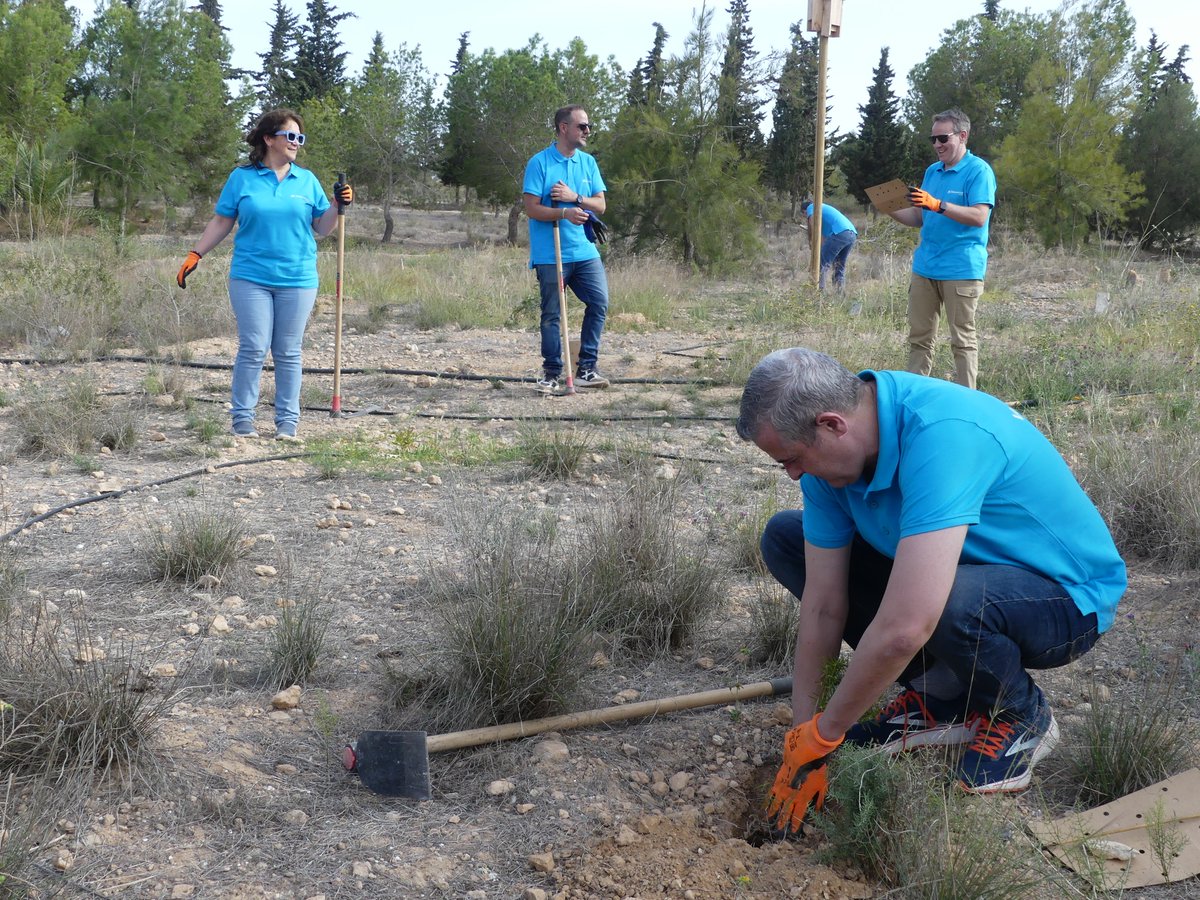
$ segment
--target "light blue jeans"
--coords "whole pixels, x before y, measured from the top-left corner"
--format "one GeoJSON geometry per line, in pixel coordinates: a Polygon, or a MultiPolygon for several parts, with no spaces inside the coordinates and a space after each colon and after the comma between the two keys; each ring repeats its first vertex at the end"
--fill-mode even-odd
{"type": "Polygon", "coordinates": [[[275,427],[294,429],[298,422],[302,367],[301,348],[305,327],[315,302],[317,288],[288,288],[263,286],[246,280],[230,279],[229,294],[237,325],[239,344],[232,375],[231,412],[233,424],[254,421],[259,396],[261,375],[267,352],[271,351],[275,377],[275,427]]]}
{"type": "MultiPolygon", "coordinates": [[[[585,312],[582,320],[579,359],[574,362],[579,373],[596,368],[601,335],[606,318],[609,300],[606,274],[602,261],[598,258],[563,263],[563,281],[585,305],[585,312]]],[[[559,289],[556,266],[552,264],[537,264],[535,268],[539,284],[541,303],[540,334],[544,373],[554,377],[560,375],[563,367],[561,338],[559,289]]]]}
{"type": "MultiPolygon", "coordinates": [[[[1062,586],[1033,572],[1012,566],[960,564],[944,612],[927,643],[896,680],[908,687],[937,668],[948,667],[961,694],[939,698],[957,701],[961,709],[992,715],[995,710],[1006,710],[1025,720],[1036,721],[1041,694],[1027,670],[1062,667],[1087,652],[1099,638],[1095,613],[1083,615],[1062,586]]],[[[844,641],[855,648],[877,613],[894,563],[856,535],[851,548],[849,583],[849,612],[844,630],[844,641]]],[[[763,558],[772,576],[799,599],[805,584],[804,542],[801,510],[784,510],[771,517],[760,541],[763,558]]]]}

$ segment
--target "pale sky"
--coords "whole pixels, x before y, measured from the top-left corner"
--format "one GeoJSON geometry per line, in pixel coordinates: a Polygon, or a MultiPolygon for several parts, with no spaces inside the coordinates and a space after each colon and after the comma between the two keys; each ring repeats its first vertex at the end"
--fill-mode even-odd
{"type": "MultiPolygon", "coordinates": [[[[339,12],[356,13],[339,24],[343,47],[348,53],[347,74],[359,72],[376,31],[381,32],[388,51],[419,45],[428,71],[444,77],[456,52],[460,33],[467,30],[473,53],[489,48],[501,51],[523,46],[536,31],[553,50],[564,47],[575,36],[582,37],[590,52],[604,59],[612,55],[626,71],[652,47],[656,20],[668,31],[667,54],[681,54],[699,4],[686,0],[587,0],[573,4],[526,0],[443,0],[437,3],[400,0],[326,0],[339,12]]],[[[845,0],[841,35],[830,40],[828,82],[833,125],[844,133],[856,130],[882,47],[890,47],[889,62],[894,72],[893,91],[902,98],[907,93],[907,72],[938,44],[941,33],[960,19],[982,12],[983,0],[845,0]]],[[[1170,59],[1181,44],[1189,44],[1193,58],[1187,70],[1194,82],[1200,82],[1200,15],[1190,0],[1127,0],[1127,6],[1137,23],[1137,42],[1144,47],[1152,28],[1167,45],[1170,59]]],[[[261,63],[256,54],[265,51],[273,18],[273,0],[223,0],[221,7],[236,66],[257,71],[261,63]]],[[[808,0],[749,0],[750,22],[759,56],[789,47],[789,25],[807,17],[808,0]]],[[[1039,14],[1061,7],[1061,0],[1001,0],[1002,8],[1039,14]]],[[[713,26],[722,35],[728,24],[728,0],[716,0],[713,26]]],[[[85,24],[93,14],[97,0],[71,0],[85,24]]],[[[306,0],[287,0],[288,7],[304,22],[307,16],[306,0]]]]}

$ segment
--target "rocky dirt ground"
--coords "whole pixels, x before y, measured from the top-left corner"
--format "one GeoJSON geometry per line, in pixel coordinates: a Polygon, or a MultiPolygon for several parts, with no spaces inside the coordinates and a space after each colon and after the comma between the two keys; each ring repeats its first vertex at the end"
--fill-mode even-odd
{"type": "MultiPolygon", "coordinates": [[[[272,441],[267,407],[260,409],[261,439],[199,442],[182,405],[144,394],[145,363],[108,361],[54,366],[8,361],[0,372],[0,388],[13,404],[0,409],[0,532],[63,504],[192,472],[192,477],[72,508],[22,529],[10,542],[29,578],[21,612],[82,610],[96,651],[138,647],[149,689],[171,700],[154,748],[157,763],[132,793],[99,786],[63,812],[54,834],[38,846],[34,881],[42,895],[166,898],[466,897],[471,898],[867,898],[882,894],[858,870],[822,865],[816,834],[788,843],[763,842],[757,814],[788,721],[787,702],[764,701],[665,715],[649,721],[565,731],[431,758],[433,800],[418,802],[376,797],[339,764],[339,750],[362,730],[383,725],[382,660],[419,654],[428,624],[412,599],[424,578],[453,553],[447,511],[470,501],[511,505],[568,522],[623,487],[610,453],[597,449],[579,476],[551,484],[523,474],[519,465],[398,464],[384,475],[350,472],[325,480],[300,448],[272,441]],[[55,388],[86,372],[113,402],[132,402],[141,412],[135,448],[80,461],[24,455],[15,410],[30,385],[55,388]],[[198,504],[238,513],[254,538],[249,557],[218,583],[187,586],[154,580],[141,553],[147,530],[198,504]],[[280,698],[262,676],[264,649],[287,601],[325,597],[333,611],[329,649],[316,678],[295,696],[280,698]]],[[[686,515],[699,540],[769,489],[787,503],[795,488],[732,432],[736,390],[685,391],[675,380],[695,377],[693,347],[722,339],[708,332],[609,333],[604,352],[613,388],[565,398],[541,398],[520,380],[536,373],[535,335],[524,331],[410,333],[390,325],[373,334],[345,334],[344,359],[349,367],[408,369],[430,375],[347,374],[341,385],[346,410],[378,406],[377,415],[335,419],[328,416],[329,376],[306,375],[302,437],[359,434],[365,442],[384,446],[400,432],[454,442],[468,435],[514,440],[518,428],[569,422],[600,440],[636,439],[655,454],[660,477],[685,481],[686,515]],[[493,379],[455,379],[468,371],[493,379]]],[[[1134,688],[1145,657],[1189,659],[1196,618],[1196,579],[1135,566],[1119,624],[1086,659],[1043,678],[1070,742],[1085,703],[1134,688]]],[[[637,666],[597,663],[586,686],[593,706],[727,687],[786,673],[757,668],[746,653],[748,580],[734,577],[723,615],[680,654],[637,666]]],[[[182,368],[187,394],[224,423],[225,369],[182,368]]],[[[329,365],[334,320],[324,311],[310,324],[306,365],[329,365]]],[[[216,338],[191,346],[192,362],[226,364],[233,354],[232,338],[216,338]]],[[[1050,796],[1071,794],[1052,758],[1038,774],[1050,796]]],[[[1181,887],[1149,896],[1194,896],[1181,887]]]]}

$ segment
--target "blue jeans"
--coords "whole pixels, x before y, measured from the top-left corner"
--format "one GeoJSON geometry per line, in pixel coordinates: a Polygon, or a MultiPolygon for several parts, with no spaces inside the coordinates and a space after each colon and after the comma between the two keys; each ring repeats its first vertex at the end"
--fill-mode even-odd
{"type": "MultiPolygon", "coordinates": [[[[1062,667],[1087,652],[1099,638],[1095,613],[1082,614],[1062,586],[1030,571],[1013,566],[960,564],[944,611],[929,640],[897,679],[907,687],[936,668],[948,669],[962,691],[954,700],[964,712],[975,711],[990,716],[1001,709],[1029,722],[1037,716],[1041,692],[1026,670],[1062,667]]],[[[878,611],[894,563],[856,535],[852,543],[848,582],[849,608],[843,639],[855,648],[878,611]]],[[[772,516],[761,539],[762,556],[771,574],[799,599],[805,584],[804,542],[801,511],[788,509],[772,516]]]]}
{"type": "Polygon", "coordinates": [[[267,352],[271,351],[275,377],[275,423],[277,428],[288,426],[294,429],[298,422],[301,381],[301,347],[305,327],[315,301],[317,289],[268,287],[244,280],[231,279],[229,283],[230,300],[236,318],[239,343],[232,376],[231,403],[232,423],[253,422],[259,397],[261,375],[267,352]]]}
{"type": "Polygon", "coordinates": [[[857,236],[855,232],[848,230],[823,238],[821,247],[820,262],[819,289],[824,290],[826,283],[826,274],[832,266],[834,284],[836,288],[844,288],[845,278],[845,270],[848,258],[857,240],[857,236]]]}
{"type": "MultiPolygon", "coordinates": [[[[563,264],[563,281],[586,306],[582,323],[579,356],[576,366],[579,371],[596,369],[601,335],[606,318],[609,300],[606,274],[602,261],[598,258],[563,264]]],[[[541,303],[540,334],[544,373],[557,378],[563,369],[559,292],[556,266],[552,264],[537,264],[535,268],[540,290],[541,303]]]]}

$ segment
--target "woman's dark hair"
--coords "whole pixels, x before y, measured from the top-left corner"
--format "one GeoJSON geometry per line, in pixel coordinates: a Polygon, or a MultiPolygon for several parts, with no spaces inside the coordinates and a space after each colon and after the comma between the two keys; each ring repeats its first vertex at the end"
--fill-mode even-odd
{"type": "Polygon", "coordinates": [[[261,116],[245,138],[246,143],[250,145],[249,161],[251,165],[261,165],[267,151],[265,136],[273,135],[278,131],[290,120],[295,122],[298,129],[303,133],[303,121],[300,115],[292,109],[286,108],[277,108],[266,112],[261,116]]]}

